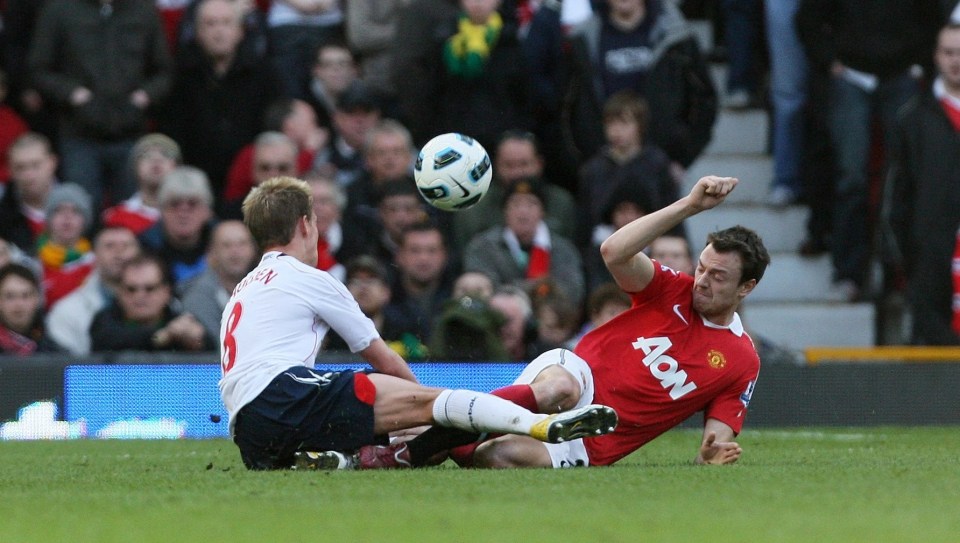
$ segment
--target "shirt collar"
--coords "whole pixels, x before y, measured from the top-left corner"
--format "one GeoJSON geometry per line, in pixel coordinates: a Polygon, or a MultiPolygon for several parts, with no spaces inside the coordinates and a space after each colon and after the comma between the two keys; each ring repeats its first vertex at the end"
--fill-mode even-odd
{"type": "Polygon", "coordinates": [[[717,329],[721,330],[726,329],[730,331],[734,334],[739,337],[743,336],[744,330],[743,325],[738,313],[734,312],[732,322],[726,326],[719,325],[712,322],[702,316],[701,317],[705,326],[709,328],[717,329]]]}

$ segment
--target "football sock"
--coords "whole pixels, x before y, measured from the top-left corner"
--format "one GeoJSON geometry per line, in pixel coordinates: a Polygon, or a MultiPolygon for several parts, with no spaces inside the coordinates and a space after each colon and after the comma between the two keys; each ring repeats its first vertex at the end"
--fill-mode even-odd
{"type": "Polygon", "coordinates": [[[466,390],[444,390],[433,403],[433,417],[437,424],[452,427],[477,433],[492,432],[526,435],[535,424],[543,420],[547,415],[533,413],[511,402],[489,394],[466,390]]]}
{"type": "MultiPolygon", "coordinates": [[[[473,450],[480,443],[481,435],[475,432],[451,427],[437,426],[430,428],[414,439],[408,442],[411,462],[416,466],[423,465],[432,457],[440,452],[458,448],[459,456],[466,458],[471,457],[473,450]]],[[[538,409],[535,396],[530,385],[522,384],[508,386],[492,391],[491,395],[510,401],[519,406],[534,412],[538,409]]],[[[461,459],[454,458],[456,462],[462,466],[466,463],[461,459]]]]}

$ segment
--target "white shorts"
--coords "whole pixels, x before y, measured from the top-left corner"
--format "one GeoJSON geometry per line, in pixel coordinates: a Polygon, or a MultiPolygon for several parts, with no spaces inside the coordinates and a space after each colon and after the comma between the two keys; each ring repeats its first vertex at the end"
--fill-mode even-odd
{"type": "MultiPolygon", "coordinates": [[[[549,366],[558,365],[570,373],[580,385],[580,399],[574,408],[584,407],[593,403],[594,387],[592,372],[588,364],[581,358],[571,351],[557,348],[543,353],[528,364],[514,382],[514,384],[531,384],[538,375],[549,366]]],[[[589,460],[582,438],[572,441],[556,444],[544,443],[550,456],[554,468],[563,468],[589,466],[589,460]]]]}

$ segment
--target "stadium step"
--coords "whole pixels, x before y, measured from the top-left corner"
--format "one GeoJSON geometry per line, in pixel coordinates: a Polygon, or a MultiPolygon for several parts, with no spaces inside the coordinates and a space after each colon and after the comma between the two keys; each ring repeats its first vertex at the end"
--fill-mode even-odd
{"type": "MultiPolygon", "coordinates": [[[[837,346],[868,347],[877,344],[877,308],[871,303],[839,303],[831,299],[832,266],[828,255],[809,258],[800,255],[797,250],[805,237],[809,209],[799,205],[776,209],[764,203],[773,175],[773,162],[768,152],[769,116],[764,110],[735,111],[721,107],[711,143],[702,156],[690,166],[684,179],[684,193],[701,177],[710,174],[738,177],[741,183],[723,206],[687,220],[688,235],[698,253],[708,232],[739,224],[752,228],[760,234],[771,254],[772,262],[763,279],[743,305],[743,316],[746,327],[763,340],[797,353],[810,346],[837,346]]],[[[725,66],[712,64],[711,72],[721,90],[725,66]]]]}

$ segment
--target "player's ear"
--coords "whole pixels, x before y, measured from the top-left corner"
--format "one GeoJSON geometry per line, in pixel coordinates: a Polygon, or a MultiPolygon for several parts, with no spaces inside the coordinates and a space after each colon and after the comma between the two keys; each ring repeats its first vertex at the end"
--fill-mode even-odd
{"type": "Polygon", "coordinates": [[[738,289],[740,296],[744,297],[750,293],[756,287],[757,283],[757,279],[751,279],[739,285],[738,289]]]}

